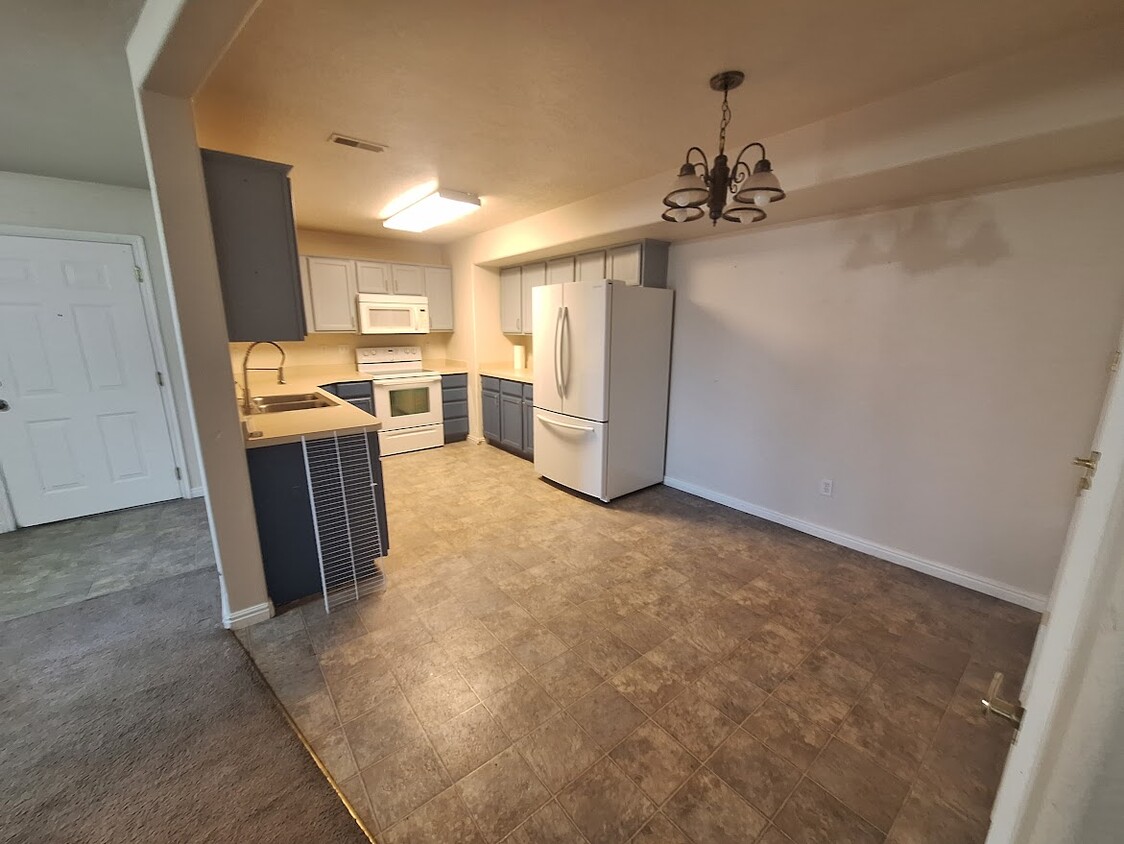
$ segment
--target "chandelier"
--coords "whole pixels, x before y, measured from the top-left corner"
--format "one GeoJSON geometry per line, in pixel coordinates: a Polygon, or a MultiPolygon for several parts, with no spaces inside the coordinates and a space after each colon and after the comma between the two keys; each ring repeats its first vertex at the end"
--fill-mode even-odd
{"type": "Polygon", "coordinates": [[[670,222],[688,222],[702,218],[706,204],[713,226],[721,219],[733,222],[756,222],[766,218],[765,205],[782,200],[786,196],[772,170],[770,161],[765,157],[765,148],[759,141],[744,146],[731,168],[725,153],[726,130],[731,118],[731,111],[728,105],[728,92],[742,83],[745,77],[742,71],[730,70],[715,75],[710,80],[710,88],[723,93],[722,114],[719,137],[718,153],[711,167],[703,150],[696,146],[690,148],[670,191],[663,201],[666,208],[661,218],[670,222]],[[751,148],[760,149],[760,158],[751,166],[744,158],[751,148]],[[702,160],[691,161],[693,152],[702,160]]]}

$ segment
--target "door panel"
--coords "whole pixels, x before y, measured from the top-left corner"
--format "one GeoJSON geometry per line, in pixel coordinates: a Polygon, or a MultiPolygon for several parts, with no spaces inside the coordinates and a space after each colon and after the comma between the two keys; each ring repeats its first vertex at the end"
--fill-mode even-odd
{"type": "Polygon", "coordinates": [[[633,244],[612,249],[608,251],[609,274],[607,278],[623,281],[630,285],[640,285],[642,244],[633,244]]]}
{"type": "Polygon", "coordinates": [[[595,421],[608,421],[608,326],[611,286],[604,281],[560,286],[564,292],[560,367],[563,378],[563,396],[560,410],[567,415],[595,421]]]}
{"type": "Polygon", "coordinates": [[[521,320],[523,334],[533,334],[533,289],[546,284],[546,263],[524,265],[521,269],[522,301],[522,315],[521,320]]]}
{"type": "Polygon", "coordinates": [[[601,423],[582,420],[536,408],[534,412],[534,466],[540,475],[570,488],[595,497],[602,497],[605,459],[605,426],[601,423]]]}
{"type": "Polygon", "coordinates": [[[425,284],[421,266],[396,264],[391,266],[391,273],[393,281],[394,292],[400,295],[425,295],[425,284]]]}
{"type": "Polygon", "coordinates": [[[569,283],[575,281],[575,258],[571,256],[551,260],[547,266],[547,283],[552,284],[569,283]]]}
{"type": "Polygon", "coordinates": [[[500,271],[500,310],[501,332],[508,334],[517,334],[523,332],[522,319],[522,297],[521,274],[520,268],[509,268],[500,271]]]}
{"type": "Polygon", "coordinates": [[[390,292],[390,266],[384,263],[356,261],[356,273],[357,289],[359,293],[385,294],[390,292]]]}
{"type": "Polygon", "coordinates": [[[10,402],[10,410],[0,414],[0,459],[19,526],[27,526],[179,497],[180,492],[140,287],[134,273],[132,249],[126,245],[0,235],[0,398],[10,402]]]}
{"type": "Polygon", "coordinates": [[[563,304],[563,292],[569,288],[563,284],[537,287],[532,293],[534,334],[533,341],[533,370],[536,406],[556,412],[562,412],[562,393],[556,365],[561,316],[563,304]]]}
{"type": "Polygon", "coordinates": [[[576,281],[599,281],[606,279],[606,251],[599,251],[578,255],[576,261],[576,281]]]}
{"type": "Polygon", "coordinates": [[[454,316],[452,270],[446,267],[424,267],[425,290],[429,305],[430,325],[430,331],[454,331],[454,316]]]}
{"type": "Polygon", "coordinates": [[[510,396],[501,395],[501,412],[500,427],[502,444],[515,451],[521,452],[523,448],[523,422],[522,399],[510,396]]]}
{"type": "Polygon", "coordinates": [[[309,286],[309,296],[312,306],[312,331],[323,332],[355,332],[357,314],[355,270],[355,261],[341,259],[309,257],[308,262],[309,286]]]}

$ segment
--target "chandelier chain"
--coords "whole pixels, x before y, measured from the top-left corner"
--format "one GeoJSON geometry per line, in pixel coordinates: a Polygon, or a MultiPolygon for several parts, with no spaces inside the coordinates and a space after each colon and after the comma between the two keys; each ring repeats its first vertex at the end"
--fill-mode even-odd
{"type": "Polygon", "coordinates": [[[729,124],[732,114],[728,104],[728,89],[723,91],[722,117],[720,126],[719,143],[719,154],[723,154],[726,140],[726,130],[729,124]]]}

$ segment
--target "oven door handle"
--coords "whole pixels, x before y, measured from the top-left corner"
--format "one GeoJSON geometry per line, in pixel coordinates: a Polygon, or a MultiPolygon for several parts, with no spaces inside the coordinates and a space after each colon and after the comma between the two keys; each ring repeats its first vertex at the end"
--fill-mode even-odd
{"type": "Polygon", "coordinates": [[[440,382],[442,376],[438,375],[434,377],[394,379],[385,381],[376,381],[372,382],[374,387],[396,388],[400,386],[409,386],[425,384],[431,384],[440,382]]]}

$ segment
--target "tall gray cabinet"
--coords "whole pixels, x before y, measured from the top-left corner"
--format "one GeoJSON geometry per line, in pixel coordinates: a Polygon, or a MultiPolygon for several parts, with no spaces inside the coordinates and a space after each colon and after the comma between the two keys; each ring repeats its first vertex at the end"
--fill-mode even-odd
{"type": "Polygon", "coordinates": [[[201,154],[229,337],[231,341],[304,340],[306,329],[289,178],[291,166],[218,151],[203,149],[201,154]]]}

